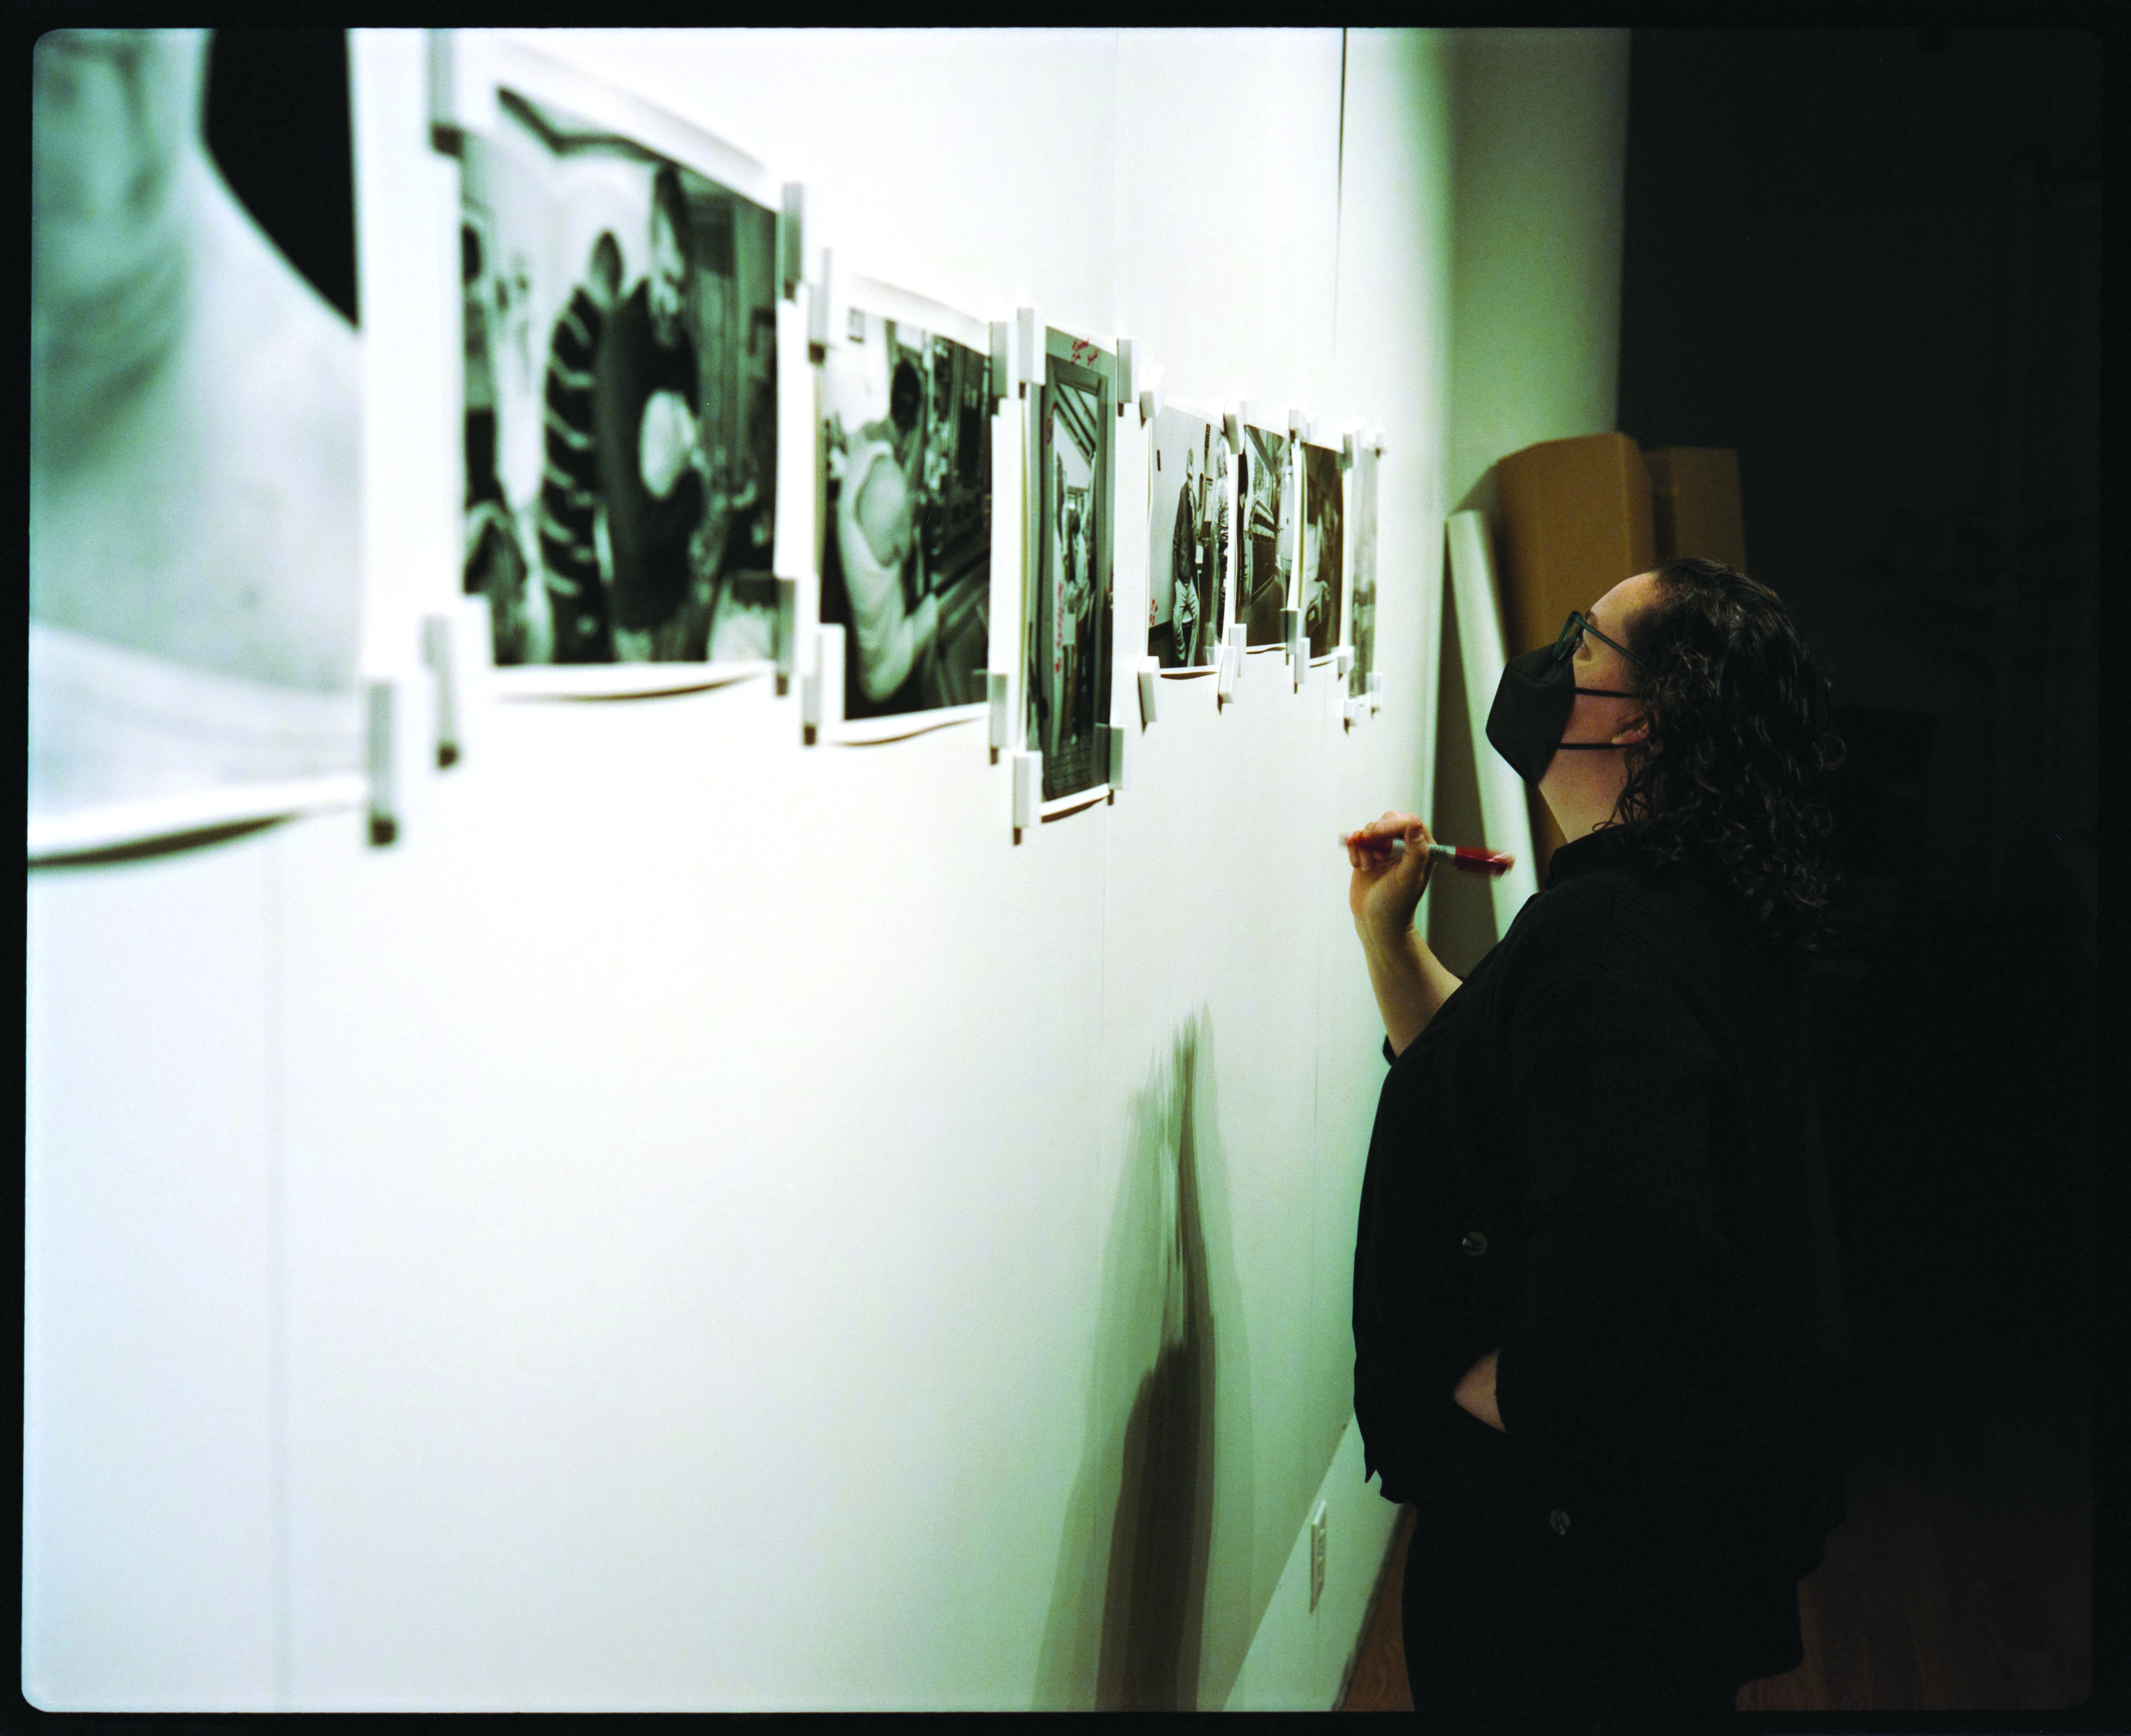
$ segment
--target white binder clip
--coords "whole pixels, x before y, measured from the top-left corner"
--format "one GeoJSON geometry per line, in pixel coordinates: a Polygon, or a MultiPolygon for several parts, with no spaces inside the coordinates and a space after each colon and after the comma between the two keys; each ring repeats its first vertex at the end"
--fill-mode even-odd
{"type": "Polygon", "coordinates": [[[1158,417],[1166,400],[1165,371],[1158,367],[1148,368],[1146,381],[1138,391],[1137,400],[1142,424],[1152,422],[1158,417]]]}
{"type": "Polygon", "coordinates": [[[819,626],[815,635],[815,655],[802,683],[802,709],[804,741],[813,746],[823,731],[841,722],[845,655],[845,629],[840,623],[819,626]]]}
{"type": "Polygon", "coordinates": [[[821,275],[819,281],[807,286],[806,298],[808,358],[817,367],[826,362],[827,351],[829,294],[828,277],[831,264],[830,250],[824,248],[821,254],[821,275]]]}
{"type": "Polygon", "coordinates": [[[989,323],[990,344],[990,372],[989,390],[994,411],[1001,401],[1017,396],[1013,325],[1008,321],[993,321],[989,323]]]}
{"type": "Polygon", "coordinates": [[[1027,396],[1032,386],[1041,386],[1046,377],[1044,332],[1037,308],[1024,307],[1017,310],[1018,346],[1016,381],[1020,396],[1027,396]]]}
{"type": "Polygon", "coordinates": [[[1247,628],[1245,623],[1237,622],[1231,627],[1226,644],[1223,648],[1218,678],[1217,698],[1223,703],[1233,702],[1247,653],[1247,628]]]}
{"type": "Polygon", "coordinates": [[[1042,754],[1023,751],[1013,755],[1013,822],[1017,833],[1029,829],[1037,823],[1042,784],[1042,754]]]}
{"type": "Polygon", "coordinates": [[[434,702],[435,688],[429,683],[426,670],[400,677],[369,679],[364,683],[366,770],[368,779],[366,812],[369,843],[380,847],[395,844],[404,831],[409,803],[417,797],[417,787],[433,748],[433,737],[425,732],[424,711],[434,702]]]}
{"type": "Polygon", "coordinates": [[[989,717],[989,746],[992,763],[996,764],[1000,752],[1008,746],[1009,732],[1008,708],[1008,674],[998,671],[987,671],[985,677],[989,717]]]}
{"type": "Polygon", "coordinates": [[[783,184],[778,232],[778,247],[780,297],[787,300],[793,299],[803,276],[805,193],[802,183],[789,182],[783,184]]]}
{"type": "Polygon", "coordinates": [[[422,659],[433,673],[436,696],[433,752],[435,766],[440,770],[453,766],[461,756],[460,718],[462,706],[458,668],[453,642],[453,618],[446,614],[425,616],[422,622],[422,659]]]}
{"type": "Polygon", "coordinates": [[[776,692],[781,696],[788,693],[797,661],[799,580],[781,576],[776,581],[778,593],[778,611],[775,646],[776,692]]]}

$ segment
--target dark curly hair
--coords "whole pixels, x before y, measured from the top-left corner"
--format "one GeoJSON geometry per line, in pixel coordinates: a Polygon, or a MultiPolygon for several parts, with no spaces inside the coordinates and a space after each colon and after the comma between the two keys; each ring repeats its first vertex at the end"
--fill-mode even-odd
{"type": "Polygon", "coordinates": [[[1712,560],[1680,556],[1655,568],[1655,597],[1630,626],[1626,643],[1637,658],[1651,733],[1623,755],[1626,779],[1614,817],[1638,831],[1638,847],[1654,866],[1697,864],[1715,867],[1729,884],[1753,928],[1777,948],[1802,960],[1818,952],[1828,933],[1836,876],[1827,779],[1841,765],[1845,749],[1832,729],[1829,679],[1774,592],[1744,574],[1712,560]]]}

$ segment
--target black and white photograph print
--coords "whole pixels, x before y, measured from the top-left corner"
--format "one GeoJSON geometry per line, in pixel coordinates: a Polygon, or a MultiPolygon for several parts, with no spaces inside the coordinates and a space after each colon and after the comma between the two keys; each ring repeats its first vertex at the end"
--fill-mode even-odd
{"type": "Polygon", "coordinates": [[[1224,429],[1174,406],[1165,405],[1156,416],[1150,480],[1148,653],[1164,669],[1209,667],[1217,662],[1224,623],[1229,534],[1228,447],[1224,429]]]}
{"type": "Polygon", "coordinates": [[[1365,695],[1373,662],[1377,600],[1377,490],[1378,457],[1373,447],[1358,441],[1350,503],[1353,547],[1350,570],[1353,591],[1349,610],[1349,640],[1354,654],[1349,673],[1348,695],[1357,698],[1365,695]]]}
{"type": "Polygon", "coordinates": [[[358,776],[363,760],[359,700],[361,409],[347,43],[338,30],[60,29],[42,36],[32,50],[27,806],[33,857],[41,836],[153,835],[158,814],[262,812],[268,789],[286,812],[295,784],[358,776]]]}
{"type": "Polygon", "coordinates": [[[1248,644],[1256,646],[1277,643],[1283,639],[1283,611],[1293,604],[1293,489],[1289,475],[1290,436],[1247,424],[1243,430],[1243,447],[1238,488],[1239,568],[1237,617],[1247,622],[1248,644]]]}
{"type": "Polygon", "coordinates": [[[1050,355],[1039,419],[1040,535],[1037,581],[1031,601],[1027,674],[1028,746],[1042,754],[1042,798],[1047,802],[1103,785],[1109,778],[1098,726],[1106,722],[1112,602],[1107,509],[1110,391],[1099,352],[1089,351],[1086,362],[1050,355]]]}
{"type": "Polygon", "coordinates": [[[822,369],[821,400],[826,489],[820,619],[845,627],[844,717],[852,720],[928,711],[983,702],[989,641],[992,474],[989,351],[854,305],[844,328],[833,333],[822,369]]]}
{"type": "Polygon", "coordinates": [[[1312,659],[1326,656],[1341,643],[1344,544],[1343,540],[1344,504],[1340,453],[1305,442],[1300,448],[1303,489],[1303,538],[1298,592],[1303,627],[1312,659]]]}
{"type": "Polygon", "coordinates": [[[778,608],[773,559],[776,488],[776,213],[642,144],[500,88],[493,128],[466,136],[460,146],[465,394],[464,592],[486,597],[499,666],[749,662],[775,656],[778,608]]]}

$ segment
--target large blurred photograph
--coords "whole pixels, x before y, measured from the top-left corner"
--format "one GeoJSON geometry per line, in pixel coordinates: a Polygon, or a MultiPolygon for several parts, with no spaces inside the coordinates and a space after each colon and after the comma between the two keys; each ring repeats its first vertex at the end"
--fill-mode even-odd
{"type": "Polygon", "coordinates": [[[826,489],[820,618],[845,628],[844,717],[860,721],[981,703],[988,659],[991,564],[991,438],[989,352],[855,305],[823,362],[821,403],[826,489]]]}
{"type": "Polygon", "coordinates": [[[144,835],[184,809],[197,821],[306,805],[295,785],[359,771],[360,424],[347,47],[342,32],[60,29],[35,45],[31,137],[28,796],[33,856],[41,823],[110,818],[111,833],[144,835]]]}
{"type": "Polygon", "coordinates": [[[774,656],[778,608],[772,564],[776,471],[776,213],[639,143],[501,89],[494,129],[462,141],[461,257],[465,357],[464,591],[486,597],[498,665],[749,662],[774,656]]]}

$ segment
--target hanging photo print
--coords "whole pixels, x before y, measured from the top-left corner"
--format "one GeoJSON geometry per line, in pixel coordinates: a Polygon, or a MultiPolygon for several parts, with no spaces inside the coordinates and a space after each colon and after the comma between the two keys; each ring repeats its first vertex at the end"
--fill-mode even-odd
{"type": "Polygon", "coordinates": [[[1156,417],[1151,487],[1147,653],[1164,669],[1211,667],[1216,664],[1224,631],[1228,567],[1230,453],[1225,430],[1218,424],[1166,404],[1156,417]]]}
{"type": "Polygon", "coordinates": [[[361,802],[364,788],[359,698],[361,406],[347,44],[341,31],[68,29],[47,32],[34,45],[30,242],[31,333],[27,805],[30,860],[49,860],[361,802]]]}
{"type": "Polygon", "coordinates": [[[645,688],[654,664],[764,668],[777,653],[778,595],[773,569],[777,469],[778,215],[767,202],[625,132],[500,81],[487,123],[460,137],[465,473],[462,590],[486,598],[497,666],[527,672],[506,691],[615,693],[645,688]]]}
{"type": "Polygon", "coordinates": [[[1341,643],[1343,598],[1344,588],[1343,554],[1344,499],[1339,452],[1305,442],[1300,448],[1304,494],[1303,540],[1299,594],[1305,633],[1312,659],[1326,657],[1341,643]]]}
{"type": "Polygon", "coordinates": [[[974,320],[862,279],[855,281],[822,364],[821,406],[826,501],[821,563],[821,621],[845,626],[844,739],[874,739],[947,720],[937,714],[982,712],[989,649],[993,513],[989,328],[974,320]]]}
{"type": "Polygon", "coordinates": [[[1377,494],[1379,461],[1374,447],[1358,440],[1351,495],[1353,546],[1349,568],[1352,581],[1349,636],[1354,655],[1349,675],[1349,696],[1358,698],[1366,693],[1373,663],[1376,607],[1377,494]]]}
{"type": "Polygon", "coordinates": [[[1039,409],[1037,565],[1027,628],[1027,744],[1042,755],[1042,798],[1047,803],[1105,786],[1109,774],[1106,747],[1112,605],[1108,492],[1110,432],[1113,420],[1112,359],[1094,345],[1052,329],[1039,409]]]}
{"type": "Polygon", "coordinates": [[[1283,611],[1294,606],[1292,523],[1295,493],[1289,474],[1291,442],[1287,435],[1245,424],[1239,477],[1239,582],[1236,604],[1238,618],[1247,622],[1248,643],[1253,647],[1279,644],[1283,637],[1283,611]]]}

